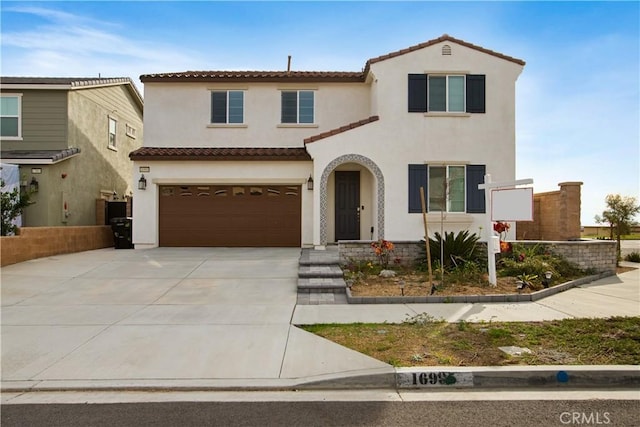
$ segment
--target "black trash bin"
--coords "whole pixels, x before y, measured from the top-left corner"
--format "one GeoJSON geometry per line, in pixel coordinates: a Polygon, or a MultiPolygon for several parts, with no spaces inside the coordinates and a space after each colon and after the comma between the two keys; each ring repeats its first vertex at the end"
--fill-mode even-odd
{"type": "Polygon", "coordinates": [[[114,237],[114,245],[115,249],[131,249],[134,247],[132,241],[132,219],[127,217],[119,217],[111,219],[111,226],[114,237]]]}

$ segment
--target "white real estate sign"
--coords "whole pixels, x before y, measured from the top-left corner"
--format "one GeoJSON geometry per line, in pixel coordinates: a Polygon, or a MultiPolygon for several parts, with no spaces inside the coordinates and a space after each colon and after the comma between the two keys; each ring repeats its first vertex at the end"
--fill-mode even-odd
{"type": "Polygon", "coordinates": [[[517,188],[491,189],[491,221],[533,221],[533,187],[527,187],[525,188],[517,188]]]}

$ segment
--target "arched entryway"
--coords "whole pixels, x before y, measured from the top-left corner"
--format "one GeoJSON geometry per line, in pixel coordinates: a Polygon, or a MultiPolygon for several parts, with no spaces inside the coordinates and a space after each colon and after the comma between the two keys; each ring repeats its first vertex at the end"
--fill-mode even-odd
{"type": "MultiPolygon", "coordinates": [[[[372,176],[373,194],[373,203],[372,220],[376,228],[374,235],[378,238],[384,238],[384,177],[379,167],[370,159],[364,156],[357,154],[348,154],[339,157],[330,162],[325,168],[320,179],[320,237],[321,245],[327,245],[329,238],[329,233],[330,215],[335,214],[335,211],[329,212],[329,193],[334,194],[334,191],[329,192],[329,185],[330,177],[335,177],[335,172],[341,165],[354,164],[363,166],[372,176]]],[[[363,240],[368,240],[370,236],[366,236],[363,240]]]]}

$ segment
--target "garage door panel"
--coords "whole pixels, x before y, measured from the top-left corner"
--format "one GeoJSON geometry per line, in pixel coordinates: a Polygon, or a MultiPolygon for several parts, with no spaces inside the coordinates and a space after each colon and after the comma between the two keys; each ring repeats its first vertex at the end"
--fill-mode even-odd
{"type": "Polygon", "coordinates": [[[249,185],[247,186],[162,186],[160,190],[160,246],[285,246],[299,247],[301,243],[301,186],[277,186],[249,185]]]}

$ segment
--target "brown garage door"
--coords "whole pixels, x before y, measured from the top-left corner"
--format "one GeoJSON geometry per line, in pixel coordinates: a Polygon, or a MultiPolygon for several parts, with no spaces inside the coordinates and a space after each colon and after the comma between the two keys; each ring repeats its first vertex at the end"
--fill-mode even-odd
{"type": "Polygon", "coordinates": [[[299,247],[301,243],[301,186],[251,185],[219,186],[210,185],[197,186],[161,186],[159,198],[159,246],[182,247],[205,246],[240,247],[255,246],[276,247],[299,247]]]}

